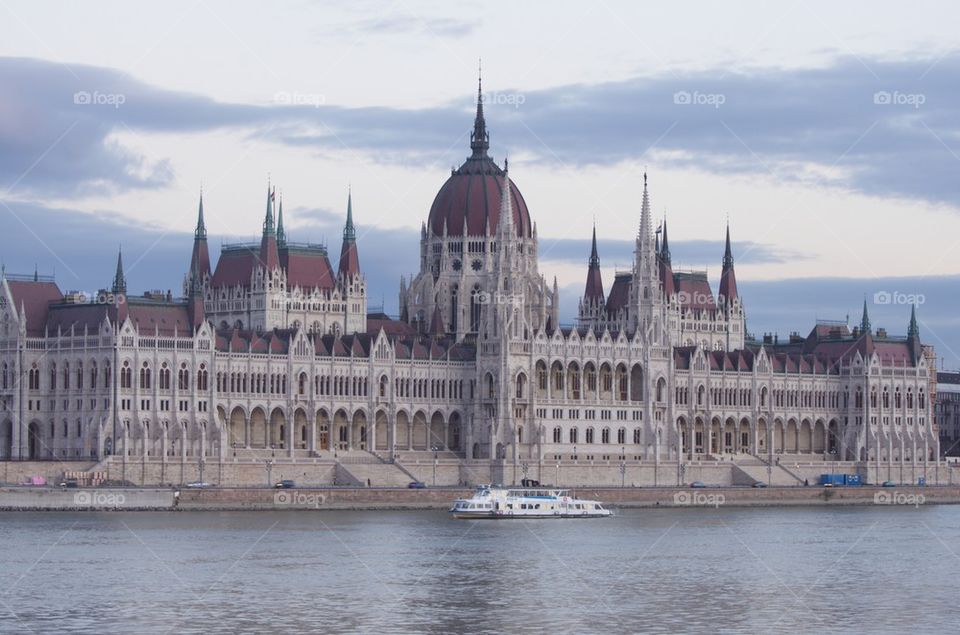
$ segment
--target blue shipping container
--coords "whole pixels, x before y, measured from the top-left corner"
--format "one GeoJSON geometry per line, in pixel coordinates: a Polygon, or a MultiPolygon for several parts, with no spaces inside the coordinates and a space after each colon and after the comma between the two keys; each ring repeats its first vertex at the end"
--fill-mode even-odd
{"type": "Polygon", "coordinates": [[[820,485],[827,485],[840,486],[844,485],[844,475],[840,474],[821,474],[820,481],[820,485]]]}
{"type": "Polygon", "coordinates": [[[862,480],[860,474],[855,474],[851,475],[845,475],[845,485],[850,486],[858,486],[862,485],[862,480]]]}

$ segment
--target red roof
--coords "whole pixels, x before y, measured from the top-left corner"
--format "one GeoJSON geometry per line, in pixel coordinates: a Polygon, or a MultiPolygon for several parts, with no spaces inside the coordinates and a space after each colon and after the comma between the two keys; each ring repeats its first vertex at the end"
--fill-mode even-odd
{"type": "Polygon", "coordinates": [[[327,290],[334,287],[335,281],[331,265],[326,254],[318,249],[309,251],[291,248],[282,251],[281,256],[287,275],[288,288],[300,287],[304,289],[311,289],[318,288],[327,290]]]}
{"type": "MultiPolygon", "coordinates": [[[[428,224],[433,234],[439,236],[443,234],[445,224],[448,235],[463,235],[465,222],[470,236],[484,236],[489,222],[489,230],[493,236],[498,228],[504,179],[503,172],[488,156],[480,158],[469,158],[459,169],[454,171],[436,195],[429,214],[428,224]]],[[[514,225],[519,236],[531,237],[531,221],[527,206],[515,183],[511,179],[510,186],[514,225]]]]}
{"type": "Polygon", "coordinates": [[[22,306],[25,310],[27,321],[26,328],[27,334],[32,336],[43,335],[47,319],[49,304],[62,299],[63,295],[55,282],[51,281],[25,281],[8,279],[7,282],[13,297],[15,310],[19,313],[22,306]]]}
{"type": "Polygon", "coordinates": [[[617,273],[607,300],[606,310],[611,316],[615,314],[621,309],[626,306],[629,298],[629,289],[632,279],[632,274],[628,273],[617,273]]]}
{"type": "Polygon", "coordinates": [[[212,280],[213,287],[233,286],[237,285],[250,286],[253,269],[259,257],[253,246],[240,246],[238,247],[229,247],[222,249],[212,280]]]}
{"type": "Polygon", "coordinates": [[[189,336],[193,331],[193,325],[185,304],[140,304],[134,299],[128,299],[128,316],[131,321],[138,329],[141,335],[149,335],[158,330],[161,335],[173,335],[175,331],[182,336],[189,336]]]}
{"type": "Polygon", "coordinates": [[[695,272],[680,272],[673,275],[679,301],[684,308],[696,310],[716,310],[716,303],[709,282],[705,273],[695,272]]]}

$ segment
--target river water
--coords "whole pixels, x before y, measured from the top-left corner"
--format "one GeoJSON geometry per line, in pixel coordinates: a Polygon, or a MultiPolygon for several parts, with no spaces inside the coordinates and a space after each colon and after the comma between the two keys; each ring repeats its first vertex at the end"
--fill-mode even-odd
{"type": "Polygon", "coordinates": [[[761,633],[784,632],[837,633],[956,632],[960,611],[960,506],[889,507],[623,510],[613,519],[522,521],[457,521],[435,511],[385,512],[0,513],[0,632],[50,633],[418,632],[593,633],[610,632],[761,633]]]}

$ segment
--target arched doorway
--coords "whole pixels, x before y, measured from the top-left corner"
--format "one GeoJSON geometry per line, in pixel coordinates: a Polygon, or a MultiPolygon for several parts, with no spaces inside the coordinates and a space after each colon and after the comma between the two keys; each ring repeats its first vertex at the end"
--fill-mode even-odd
{"type": "Polygon", "coordinates": [[[42,441],[40,428],[40,424],[37,422],[33,422],[29,424],[28,431],[28,459],[35,460],[41,458],[42,450],[42,441]]]}

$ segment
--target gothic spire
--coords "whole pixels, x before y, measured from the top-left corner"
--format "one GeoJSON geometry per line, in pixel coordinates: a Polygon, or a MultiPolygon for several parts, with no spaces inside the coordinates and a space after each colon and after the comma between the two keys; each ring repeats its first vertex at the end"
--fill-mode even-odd
{"type": "Polygon", "coordinates": [[[347,216],[343,234],[343,240],[346,241],[354,242],[356,238],[355,230],[352,213],[352,189],[348,187],[348,197],[347,216]]]}
{"type": "Polygon", "coordinates": [[[643,175],[644,183],[642,196],[641,219],[637,240],[641,253],[648,253],[653,247],[654,242],[653,237],[652,219],[646,172],[643,175]]]}
{"type": "Polygon", "coordinates": [[[513,211],[511,197],[511,184],[508,169],[508,164],[506,158],[504,163],[503,188],[501,194],[501,199],[499,229],[503,232],[504,235],[509,237],[513,232],[513,211]]]}
{"type": "Polygon", "coordinates": [[[115,275],[112,286],[112,293],[117,294],[126,294],[126,281],[123,269],[122,256],[122,248],[118,252],[118,257],[115,275]]]}
{"type": "Polygon", "coordinates": [[[908,329],[908,338],[915,338],[919,337],[919,329],[916,317],[916,305],[914,304],[911,308],[911,314],[910,321],[908,329]]]}
{"type": "Polygon", "coordinates": [[[863,311],[860,326],[860,330],[861,334],[871,333],[871,324],[870,319],[868,314],[868,310],[866,298],[864,298],[863,307],[863,311]]]}
{"type": "Polygon", "coordinates": [[[719,292],[725,302],[729,303],[738,297],[738,292],[734,267],[730,238],[730,230],[728,221],[726,229],[726,233],[725,252],[723,262],[719,292]]]}
{"type": "Polygon", "coordinates": [[[590,258],[588,263],[591,268],[599,266],[599,260],[597,244],[596,231],[596,227],[595,223],[593,227],[592,238],[592,245],[590,258]]]}
{"type": "Polygon", "coordinates": [[[271,187],[268,178],[268,186],[265,219],[263,225],[263,232],[264,236],[275,236],[276,234],[274,223],[273,208],[273,203],[275,196],[275,191],[271,187]]]}
{"type": "Polygon", "coordinates": [[[726,227],[726,234],[725,251],[723,259],[723,269],[727,269],[733,266],[733,259],[731,247],[730,236],[730,232],[729,221],[726,227]]]}
{"type": "Polygon", "coordinates": [[[588,264],[588,271],[584,296],[586,301],[603,302],[604,296],[601,271],[596,238],[596,227],[594,223],[593,230],[591,252],[588,264]]]}
{"type": "Polygon", "coordinates": [[[660,253],[662,258],[667,264],[671,264],[671,255],[668,242],[667,221],[664,215],[662,234],[663,235],[660,253]]]}
{"type": "Polygon", "coordinates": [[[478,70],[478,88],[476,112],[474,127],[471,136],[471,142],[470,146],[473,152],[472,158],[486,158],[489,147],[489,135],[486,129],[483,107],[482,82],[482,77],[478,70]]]}
{"type": "Polygon", "coordinates": [[[206,240],[207,236],[204,219],[203,202],[203,194],[201,188],[200,194],[197,225],[195,231],[195,239],[206,240]]]}
{"type": "Polygon", "coordinates": [[[286,247],[286,239],[283,224],[282,197],[282,192],[281,192],[278,203],[277,222],[277,239],[278,247],[286,247]]]}
{"type": "Polygon", "coordinates": [[[356,235],[352,213],[352,191],[348,189],[348,197],[347,216],[343,234],[343,240],[341,248],[338,271],[338,276],[343,277],[360,275],[360,270],[359,259],[356,242],[356,235]]]}

